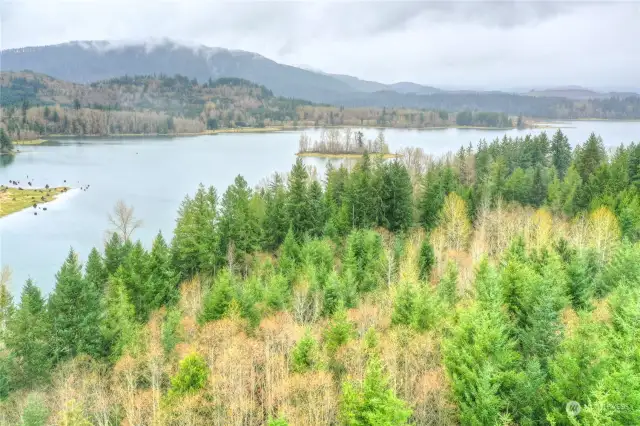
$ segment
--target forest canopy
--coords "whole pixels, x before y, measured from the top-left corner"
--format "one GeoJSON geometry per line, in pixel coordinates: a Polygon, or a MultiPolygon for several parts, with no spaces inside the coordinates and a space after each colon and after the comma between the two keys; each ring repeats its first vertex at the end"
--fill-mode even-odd
{"type": "Polygon", "coordinates": [[[5,273],[0,288],[0,406],[5,424],[144,424],[187,425],[233,424],[256,425],[548,424],[563,425],[636,424],[640,414],[640,340],[640,144],[631,144],[608,151],[595,133],[573,149],[560,129],[555,134],[496,139],[433,160],[418,149],[406,149],[402,158],[386,161],[367,152],[353,168],[329,166],[322,177],[297,160],[287,176],[277,174],[253,189],[241,175],[224,192],[202,185],[182,202],[172,237],[158,235],[149,248],[125,231],[114,233],[103,247],[93,249],[84,263],[72,248],[55,278],[55,289],[47,296],[29,279],[16,299],[8,292],[5,273]]]}

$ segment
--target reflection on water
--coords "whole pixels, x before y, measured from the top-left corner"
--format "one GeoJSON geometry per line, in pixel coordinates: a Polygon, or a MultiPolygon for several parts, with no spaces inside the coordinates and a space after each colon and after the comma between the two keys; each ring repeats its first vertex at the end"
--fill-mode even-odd
{"type": "Polygon", "coordinates": [[[0,168],[3,167],[7,167],[12,164],[15,160],[15,155],[0,155],[0,168]]]}
{"type": "MultiPolygon", "coordinates": [[[[136,215],[144,221],[144,226],[135,234],[148,246],[159,229],[170,239],[179,205],[186,194],[193,194],[199,183],[216,186],[220,197],[237,174],[242,174],[251,186],[276,172],[288,172],[295,159],[300,131],[268,134],[224,134],[198,137],[162,138],[67,139],[49,142],[39,146],[24,146],[16,156],[0,156],[0,182],[31,179],[35,187],[68,185],[75,189],[90,184],[88,191],[78,191],[36,216],[25,211],[0,219],[0,264],[10,266],[14,271],[11,289],[16,295],[26,279],[31,276],[46,293],[54,286],[54,276],[72,246],[84,260],[92,247],[101,245],[108,225],[107,214],[120,198],[135,207],[136,215]]],[[[449,129],[425,131],[386,129],[385,138],[392,152],[408,147],[421,147],[425,152],[437,156],[478,141],[483,138],[489,141],[504,135],[522,136],[528,133],[538,133],[543,130],[493,130],[449,129]]],[[[640,122],[574,122],[564,129],[572,145],[586,140],[592,130],[601,135],[607,147],[632,142],[640,133],[640,122]]],[[[317,168],[318,178],[323,178],[326,165],[330,162],[337,167],[342,161],[307,157],[304,164],[317,168]]],[[[378,130],[364,129],[366,139],[374,139],[378,130]]],[[[306,133],[313,139],[319,137],[320,130],[310,130],[306,133]]],[[[345,164],[353,164],[356,160],[346,160],[345,164]]]]}

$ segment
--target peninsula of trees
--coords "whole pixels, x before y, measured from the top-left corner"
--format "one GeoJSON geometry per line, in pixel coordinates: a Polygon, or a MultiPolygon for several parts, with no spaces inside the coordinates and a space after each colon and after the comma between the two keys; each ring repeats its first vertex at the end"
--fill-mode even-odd
{"type": "Polygon", "coordinates": [[[56,275],[54,292],[44,296],[33,281],[27,281],[19,299],[8,294],[4,272],[0,292],[0,421],[4,424],[127,425],[355,425],[636,424],[640,414],[640,339],[640,145],[632,144],[608,153],[594,133],[573,151],[560,130],[551,139],[545,134],[483,142],[435,160],[418,149],[406,149],[403,158],[385,162],[365,154],[353,169],[329,167],[324,177],[314,177],[298,159],[288,176],[275,175],[265,184],[252,189],[241,175],[221,195],[212,187],[201,186],[182,203],[170,243],[160,233],[149,249],[131,236],[137,222],[131,208],[119,207],[127,221],[114,220],[115,231],[104,247],[92,250],[83,265],[73,249],[56,275]]]}

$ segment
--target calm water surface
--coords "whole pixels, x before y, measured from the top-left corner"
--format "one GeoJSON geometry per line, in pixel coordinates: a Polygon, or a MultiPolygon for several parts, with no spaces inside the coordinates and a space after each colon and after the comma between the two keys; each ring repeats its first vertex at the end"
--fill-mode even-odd
{"type": "MultiPolygon", "coordinates": [[[[108,226],[107,215],[119,198],[135,207],[136,214],[145,224],[135,235],[148,246],[159,229],[170,240],[178,208],[185,195],[194,193],[199,183],[216,186],[220,195],[239,173],[252,185],[275,172],[287,172],[295,160],[300,131],[265,134],[225,134],[209,136],[177,138],[78,139],[61,141],[54,145],[27,147],[8,164],[0,164],[0,182],[7,184],[9,179],[25,182],[28,174],[36,186],[60,186],[65,184],[77,188],[90,184],[88,191],[74,189],[49,205],[35,217],[32,210],[26,210],[0,219],[0,264],[11,266],[13,273],[11,289],[16,296],[29,276],[47,293],[55,284],[55,274],[72,246],[84,260],[93,246],[101,246],[108,226]]],[[[492,140],[505,134],[514,136],[542,131],[518,130],[501,131],[462,129],[429,130],[425,131],[388,129],[384,134],[392,152],[408,146],[422,147],[426,152],[436,155],[448,152],[482,139],[492,140]]],[[[562,124],[571,144],[582,143],[593,130],[602,136],[607,147],[640,140],[640,122],[573,122],[562,124]]],[[[326,164],[325,160],[306,158],[306,162],[322,170],[326,164]]],[[[365,137],[373,139],[378,131],[365,129],[365,137]]],[[[320,131],[306,131],[313,138],[317,138],[320,131]]]]}

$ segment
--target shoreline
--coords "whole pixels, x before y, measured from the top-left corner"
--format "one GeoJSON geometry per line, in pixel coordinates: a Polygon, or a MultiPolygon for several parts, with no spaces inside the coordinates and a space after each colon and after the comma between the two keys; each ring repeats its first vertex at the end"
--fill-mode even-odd
{"type": "MultiPolygon", "coordinates": [[[[365,154],[349,153],[331,153],[309,152],[299,152],[295,154],[298,157],[307,157],[326,158],[347,159],[356,158],[354,159],[360,158],[365,154]]],[[[369,153],[370,156],[374,157],[381,156],[385,159],[398,158],[402,156],[400,154],[386,153],[369,153]]]]}
{"type": "Polygon", "coordinates": [[[66,186],[45,188],[22,188],[22,190],[15,187],[9,187],[2,185],[0,188],[0,219],[7,217],[16,213],[21,212],[33,207],[34,203],[38,206],[47,205],[57,200],[63,195],[74,191],[74,189],[66,186]]]}
{"type": "Polygon", "coordinates": [[[54,142],[51,139],[92,138],[119,138],[142,137],[174,138],[177,137],[191,137],[222,134],[247,133],[272,133],[312,129],[382,129],[414,130],[421,131],[451,129],[494,130],[512,130],[516,127],[495,127],[473,126],[456,126],[414,127],[400,127],[348,125],[332,126],[274,126],[262,128],[236,128],[209,130],[201,132],[177,133],[169,134],[147,133],[128,133],[97,135],[95,134],[87,135],[50,134],[42,136],[50,139],[39,139],[33,141],[41,141],[37,143],[25,143],[21,145],[36,145],[48,142],[54,142]]]}

